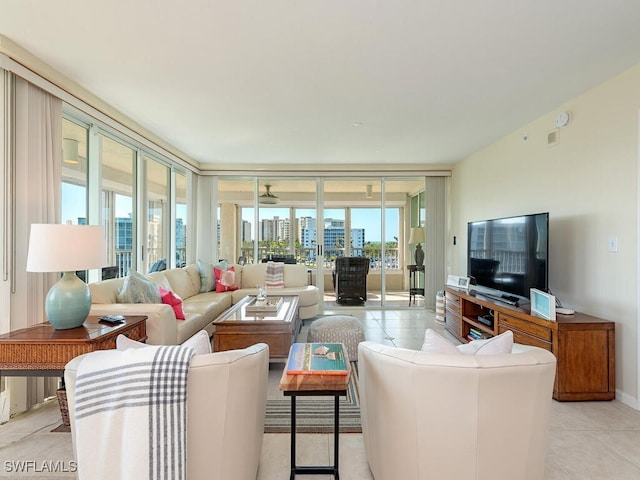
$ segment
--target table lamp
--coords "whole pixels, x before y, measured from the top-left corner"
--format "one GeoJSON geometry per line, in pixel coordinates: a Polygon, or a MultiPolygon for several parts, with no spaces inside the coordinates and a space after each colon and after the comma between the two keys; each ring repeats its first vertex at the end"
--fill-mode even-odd
{"type": "Polygon", "coordinates": [[[425,241],[424,227],[411,227],[410,233],[409,244],[415,244],[416,248],[414,256],[416,266],[422,266],[424,261],[424,252],[421,247],[421,243],[425,241]]]}
{"type": "Polygon", "coordinates": [[[31,229],[26,270],[30,272],[64,272],[59,281],[51,287],[46,297],[45,310],[48,320],[55,329],[62,330],[81,326],[88,316],[91,306],[91,295],[87,284],[76,276],[75,271],[92,269],[106,266],[106,246],[103,226],[89,225],[74,225],[69,224],[32,224],[31,229]]]}

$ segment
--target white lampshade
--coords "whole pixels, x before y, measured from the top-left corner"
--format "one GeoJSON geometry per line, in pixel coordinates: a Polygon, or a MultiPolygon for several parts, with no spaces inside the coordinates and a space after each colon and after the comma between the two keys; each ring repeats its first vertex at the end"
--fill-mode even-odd
{"type": "Polygon", "coordinates": [[[29,247],[26,270],[30,272],[60,272],[84,270],[107,266],[104,227],[93,225],[50,224],[32,224],[29,242],[29,247]]]}
{"type": "Polygon", "coordinates": [[[425,240],[424,228],[422,227],[412,227],[410,231],[409,245],[410,244],[416,244],[423,243],[425,240]]]}
{"type": "Polygon", "coordinates": [[[106,259],[104,229],[100,226],[61,224],[32,224],[27,262],[27,272],[64,272],[61,278],[50,289],[45,300],[45,311],[48,319],[53,327],[60,330],[81,327],[89,314],[91,306],[91,295],[88,286],[76,276],[75,271],[91,269],[106,266],[106,259]]]}

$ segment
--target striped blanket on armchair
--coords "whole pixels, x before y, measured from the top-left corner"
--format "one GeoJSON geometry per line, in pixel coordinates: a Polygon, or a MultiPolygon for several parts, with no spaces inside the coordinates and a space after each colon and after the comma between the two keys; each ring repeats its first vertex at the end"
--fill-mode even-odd
{"type": "Polygon", "coordinates": [[[75,411],[78,476],[79,480],[121,479],[186,480],[186,419],[187,377],[191,358],[195,352],[193,348],[180,346],[150,346],[137,349],[100,351],[89,354],[78,367],[75,411]]]}

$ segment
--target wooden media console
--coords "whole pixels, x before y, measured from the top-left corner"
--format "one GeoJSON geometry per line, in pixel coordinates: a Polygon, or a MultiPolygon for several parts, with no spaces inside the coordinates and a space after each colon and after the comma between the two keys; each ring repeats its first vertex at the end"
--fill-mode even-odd
{"type": "Polygon", "coordinates": [[[445,286],[445,328],[463,342],[471,340],[470,332],[480,332],[485,336],[493,336],[508,330],[513,331],[515,343],[537,346],[551,351],[557,357],[557,368],[553,394],[554,399],[562,401],[611,400],[615,398],[615,322],[576,312],[572,315],[556,315],[556,321],[549,321],[531,315],[528,306],[516,307],[485,297],[480,293],[471,294],[465,290],[445,286]],[[493,323],[488,325],[481,320],[492,317],[493,323]]]}

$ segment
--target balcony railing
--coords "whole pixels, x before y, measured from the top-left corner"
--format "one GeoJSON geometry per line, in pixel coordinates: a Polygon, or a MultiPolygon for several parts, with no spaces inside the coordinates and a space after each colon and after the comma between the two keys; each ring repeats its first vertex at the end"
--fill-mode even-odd
{"type": "MultiPolygon", "coordinates": [[[[385,248],[385,258],[383,260],[381,248],[361,248],[351,249],[351,256],[366,256],[371,260],[370,270],[381,270],[383,263],[387,270],[399,270],[401,266],[399,259],[399,248],[385,248]]],[[[316,247],[307,248],[301,247],[294,250],[294,256],[297,262],[306,265],[310,268],[316,268],[317,262],[316,247]]],[[[345,248],[326,248],[323,260],[323,267],[325,271],[332,271],[335,258],[345,255],[345,248]]],[[[291,251],[286,248],[277,248],[259,247],[258,252],[258,259],[266,258],[270,254],[275,256],[280,255],[290,255],[291,251]]],[[[254,259],[253,255],[254,251],[252,247],[246,247],[241,250],[243,256],[247,259],[247,263],[254,263],[254,259]]]]}
{"type": "MultiPolygon", "coordinates": [[[[370,260],[370,270],[381,270],[383,263],[387,270],[398,270],[402,268],[399,259],[399,248],[386,248],[384,260],[383,260],[381,248],[367,248],[351,249],[351,256],[367,256],[370,260]]],[[[115,250],[115,264],[118,268],[118,277],[124,277],[129,273],[132,267],[133,251],[129,250],[115,250]]],[[[295,250],[294,256],[297,263],[304,264],[311,268],[316,268],[317,258],[315,247],[309,248],[300,247],[295,250]]],[[[325,271],[332,271],[335,258],[345,255],[345,248],[324,249],[323,267],[325,271]]],[[[276,249],[264,247],[260,247],[258,253],[258,259],[266,258],[269,254],[276,255],[291,255],[290,249],[276,249]]],[[[186,266],[186,249],[182,248],[176,251],[176,266],[186,266]]],[[[241,250],[241,255],[246,257],[248,263],[254,263],[253,248],[248,247],[241,250]]],[[[148,249],[148,262],[151,266],[155,261],[160,260],[159,253],[148,249]]]]}
{"type": "MultiPolygon", "coordinates": [[[[120,249],[115,251],[115,264],[118,268],[118,277],[124,277],[131,271],[132,265],[133,251],[130,249],[120,249]]],[[[186,265],[186,248],[180,248],[176,250],[176,266],[181,267],[186,265]]],[[[159,249],[148,249],[148,264],[151,265],[157,261],[163,259],[159,249]]]]}
{"type": "MultiPolygon", "coordinates": [[[[525,267],[527,259],[525,252],[517,252],[502,250],[494,250],[492,253],[490,259],[499,261],[498,266],[497,273],[507,272],[512,273],[524,273],[526,269],[525,267]]],[[[469,252],[471,258],[475,258],[484,259],[488,258],[488,252],[485,250],[473,250],[469,252]]]]}

